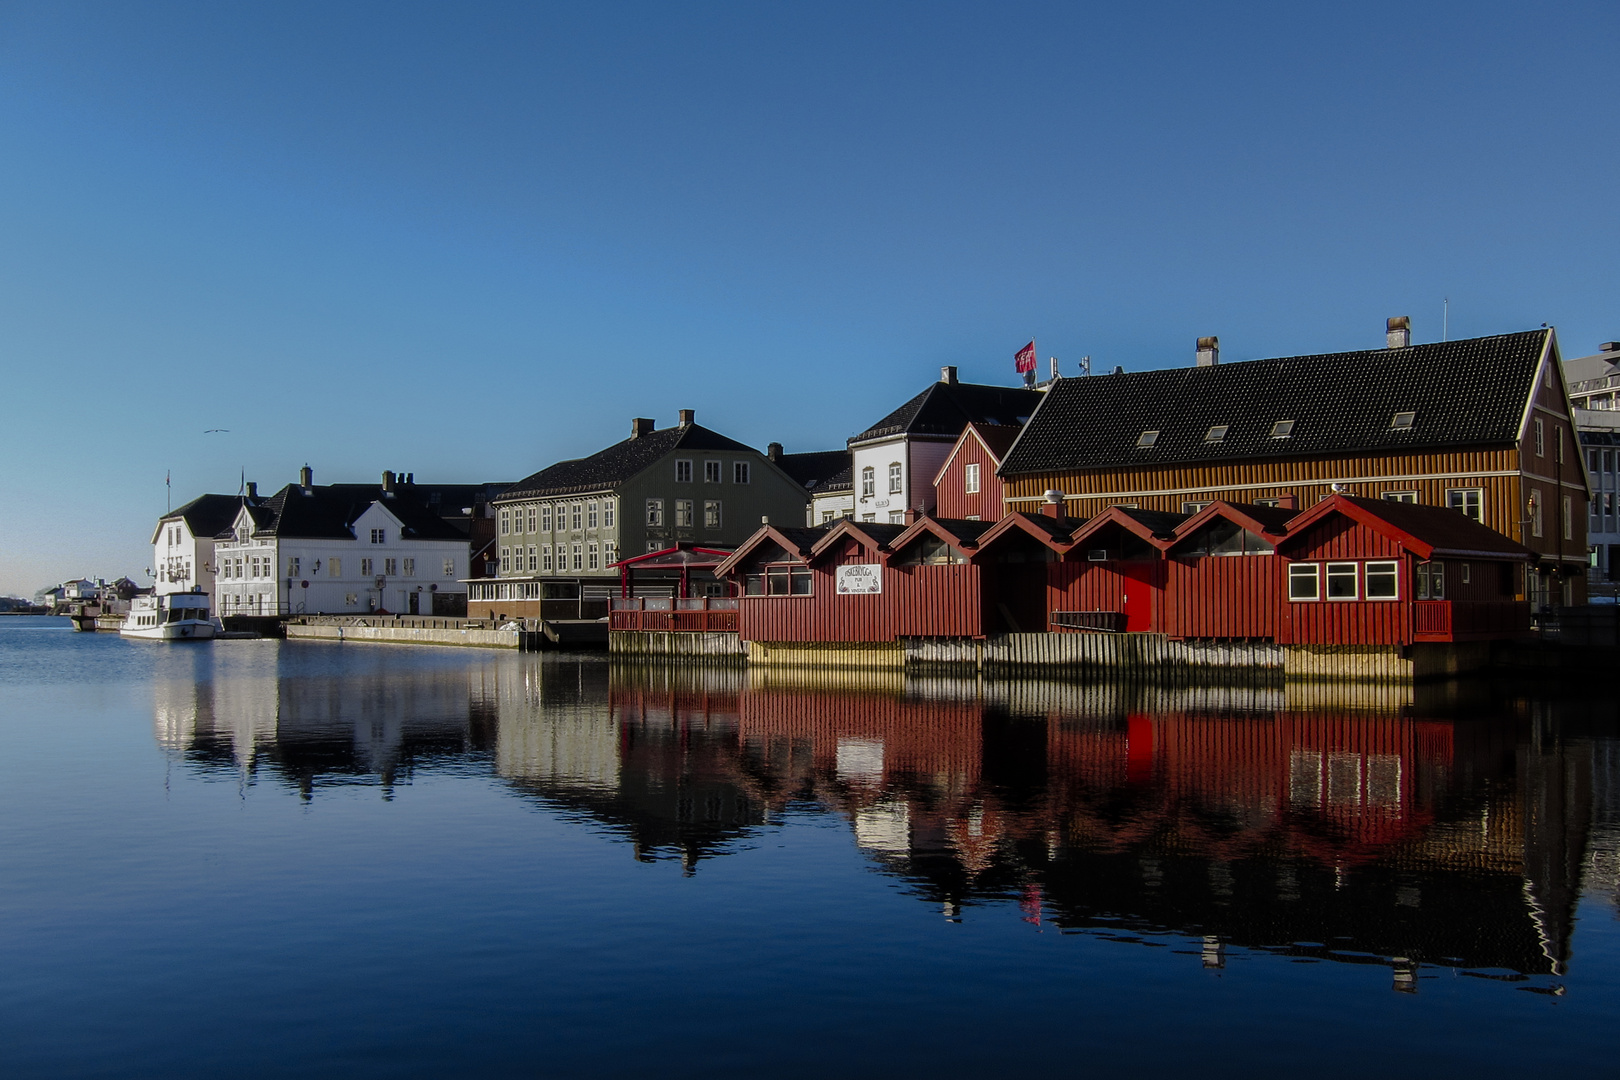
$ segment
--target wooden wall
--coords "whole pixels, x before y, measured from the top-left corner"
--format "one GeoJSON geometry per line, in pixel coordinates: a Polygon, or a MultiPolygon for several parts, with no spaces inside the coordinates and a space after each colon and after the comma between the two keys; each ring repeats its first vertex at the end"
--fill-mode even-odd
{"type": "Polygon", "coordinates": [[[1269,555],[1244,555],[1238,556],[1172,557],[1167,560],[1166,632],[1175,638],[1276,639],[1277,606],[1285,588],[1282,577],[1285,560],[1269,555]]]}
{"type": "Polygon", "coordinates": [[[978,518],[987,521],[998,521],[1004,516],[1003,481],[995,474],[998,464],[971,433],[965,433],[958,448],[942,476],[936,490],[936,517],[952,519],[978,518]],[[967,464],[978,464],[980,468],[980,492],[971,494],[965,492],[965,473],[967,464]]]}
{"type": "Polygon", "coordinates": [[[1151,611],[1149,631],[1162,632],[1165,618],[1164,614],[1166,567],[1162,560],[1145,563],[1127,563],[1121,560],[1087,562],[1084,552],[1076,552],[1064,561],[1050,564],[1047,591],[1047,611],[1125,611],[1124,600],[1128,589],[1127,572],[1143,572],[1149,577],[1151,611]]]}

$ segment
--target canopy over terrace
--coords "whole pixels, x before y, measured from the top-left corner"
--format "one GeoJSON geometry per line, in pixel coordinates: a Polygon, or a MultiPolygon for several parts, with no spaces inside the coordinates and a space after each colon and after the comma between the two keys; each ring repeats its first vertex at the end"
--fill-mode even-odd
{"type": "Polygon", "coordinates": [[[620,560],[611,565],[619,569],[621,577],[621,596],[625,598],[640,596],[672,596],[680,598],[695,596],[732,596],[732,587],[716,578],[715,569],[732,554],[732,549],[704,547],[682,542],[673,547],[620,560]]]}

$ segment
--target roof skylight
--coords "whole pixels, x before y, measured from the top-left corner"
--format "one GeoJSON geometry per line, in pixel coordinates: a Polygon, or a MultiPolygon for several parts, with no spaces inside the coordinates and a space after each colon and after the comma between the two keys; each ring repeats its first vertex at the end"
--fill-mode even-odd
{"type": "Polygon", "coordinates": [[[1272,426],[1270,434],[1272,438],[1277,439],[1287,438],[1291,437],[1295,424],[1293,419],[1276,421],[1272,426]]]}
{"type": "Polygon", "coordinates": [[[1217,443],[1222,442],[1225,438],[1229,429],[1229,425],[1215,425],[1210,427],[1206,433],[1205,439],[1205,443],[1217,443]]]}
{"type": "Polygon", "coordinates": [[[1411,430],[1415,424],[1416,411],[1402,411],[1394,414],[1390,425],[1392,430],[1411,430]]]}
{"type": "Polygon", "coordinates": [[[1160,434],[1160,430],[1145,430],[1139,436],[1136,442],[1137,448],[1148,448],[1153,446],[1157,441],[1160,434]]]}

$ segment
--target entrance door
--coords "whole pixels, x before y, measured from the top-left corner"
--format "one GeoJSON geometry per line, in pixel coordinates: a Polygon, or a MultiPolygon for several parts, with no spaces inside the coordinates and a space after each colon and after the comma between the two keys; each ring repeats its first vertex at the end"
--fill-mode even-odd
{"type": "Polygon", "coordinates": [[[420,594],[413,591],[408,594],[408,613],[412,615],[419,615],[420,594]]]}
{"type": "Polygon", "coordinates": [[[1153,589],[1152,578],[1156,566],[1152,563],[1126,562],[1119,564],[1122,576],[1123,608],[1126,618],[1126,632],[1145,632],[1152,629],[1152,598],[1153,589]]]}

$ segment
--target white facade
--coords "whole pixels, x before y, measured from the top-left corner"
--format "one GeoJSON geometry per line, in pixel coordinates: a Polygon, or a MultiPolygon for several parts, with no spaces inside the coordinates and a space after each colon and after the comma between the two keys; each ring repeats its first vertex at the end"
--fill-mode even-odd
{"type": "Polygon", "coordinates": [[[152,571],[155,576],[155,593],[163,595],[196,591],[209,595],[211,607],[217,610],[215,588],[214,537],[195,537],[184,518],[169,518],[161,521],[153,539],[152,571]]]}
{"type": "Polygon", "coordinates": [[[363,613],[384,610],[394,614],[432,614],[434,593],[458,594],[466,591],[460,580],[469,577],[467,540],[401,538],[401,522],[380,502],[375,502],[352,523],[352,538],[254,537],[254,522],[246,507],[237,516],[231,541],[218,541],[213,552],[217,560],[215,610],[220,616],[363,613]]]}
{"type": "Polygon", "coordinates": [[[856,500],[853,490],[831,491],[814,495],[810,506],[807,510],[806,525],[819,525],[855,515],[856,500]]]}
{"type": "Polygon", "coordinates": [[[857,521],[902,522],[907,508],[917,508],[931,512],[936,506],[936,494],[932,481],[948,457],[955,442],[955,437],[904,434],[852,445],[854,491],[852,496],[853,516],[857,521]]]}

